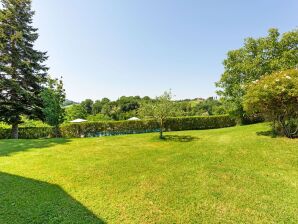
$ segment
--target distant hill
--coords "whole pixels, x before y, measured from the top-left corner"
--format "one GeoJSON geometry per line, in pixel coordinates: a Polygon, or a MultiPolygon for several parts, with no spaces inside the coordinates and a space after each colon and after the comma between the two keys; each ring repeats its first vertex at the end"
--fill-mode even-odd
{"type": "Polygon", "coordinates": [[[79,104],[77,102],[70,100],[66,99],[63,104],[62,106],[65,107],[75,104],[79,104]]]}

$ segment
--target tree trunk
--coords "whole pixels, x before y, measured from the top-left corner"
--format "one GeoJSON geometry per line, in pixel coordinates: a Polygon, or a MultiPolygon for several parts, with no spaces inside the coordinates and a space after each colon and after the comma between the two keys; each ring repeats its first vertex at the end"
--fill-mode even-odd
{"type": "Polygon", "coordinates": [[[53,137],[57,138],[61,137],[61,135],[59,125],[56,125],[54,128],[54,134],[55,136],[53,137]]]}
{"type": "Polygon", "coordinates": [[[16,124],[12,124],[12,138],[14,139],[18,139],[18,123],[14,123],[16,124]]]}
{"type": "Polygon", "coordinates": [[[162,139],[163,139],[163,121],[160,121],[160,134],[159,138],[162,139]]]}

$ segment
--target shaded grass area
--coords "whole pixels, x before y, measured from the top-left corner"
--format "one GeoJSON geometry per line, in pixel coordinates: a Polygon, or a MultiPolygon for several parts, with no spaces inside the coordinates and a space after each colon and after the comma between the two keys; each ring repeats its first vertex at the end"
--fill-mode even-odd
{"type": "Polygon", "coordinates": [[[91,223],[100,223],[104,221],[111,223],[298,223],[298,139],[275,138],[258,134],[270,130],[266,123],[254,125],[210,130],[165,133],[165,140],[158,140],[158,134],[144,134],[84,139],[75,139],[23,140],[19,141],[7,140],[0,141],[0,219],[0,223],[43,223],[91,223]]]}
{"type": "Polygon", "coordinates": [[[189,142],[194,141],[199,139],[200,138],[189,135],[173,135],[169,134],[165,136],[164,137],[164,138],[160,140],[168,141],[183,142],[189,142]]]}
{"type": "Polygon", "coordinates": [[[28,150],[37,149],[41,149],[53,146],[59,144],[59,145],[68,143],[71,140],[65,139],[47,139],[27,140],[16,140],[12,139],[10,140],[0,140],[0,156],[8,156],[11,154],[28,150]]]}
{"type": "Polygon", "coordinates": [[[84,223],[103,224],[104,222],[97,217],[80,203],[74,199],[61,188],[57,185],[52,184],[18,176],[0,172],[0,196],[1,200],[0,207],[0,223],[76,223],[84,223]]]}

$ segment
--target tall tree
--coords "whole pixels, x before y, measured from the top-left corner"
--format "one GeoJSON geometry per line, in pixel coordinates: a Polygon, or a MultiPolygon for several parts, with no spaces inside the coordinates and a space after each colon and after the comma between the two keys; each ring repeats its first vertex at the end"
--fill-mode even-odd
{"type": "Polygon", "coordinates": [[[265,75],[271,74],[276,71],[294,68],[298,66],[298,29],[285,33],[281,37],[277,29],[270,29],[268,32],[268,36],[256,39],[252,38],[248,38],[246,39],[242,48],[235,50],[229,51],[226,58],[223,63],[225,68],[225,70],[220,80],[216,85],[222,89],[217,93],[222,96],[225,102],[229,104],[229,107],[232,113],[238,117],[242,122],[245,117],[245,112],[243,108],[243,97],[246,93],[246,85],[260,78],[265,75]]]}
{"type": "Polygon", "coordinates": [[[45,117],[45,122],[52,126],[54,126],[55,130],[55,137],[59,137],[60,135],[59,130],[59,126],[65,119],[65,110],[62,106],[65,101],[65,91],[63,87],[63,83],[62,80],[55,79],[51,79],[50,76],[48,79],[46,88],[42,91],[40,95],[43,101],[43,113],[45,117]]]}
{"type": "Polygon", "coordinates": [[[93,106],[94,102],[90,99],[85,99],[85,100],[81,102],[81,104],[85,109],[88,114],[91,115],[92,113],[93,106]]]}
{"type": "Polygon", "coordinates": [[[46,80],[46,74],[48,69],[44,64],[47,58],[46,53],[34,49],[34,43],[38,37],[37,29],[32,26],[32,18],[34,13],[31,9],[31,0],[1,0],[2,8],[0,11],[0,120],[4,121],[12,125],[12,138],[18,138],[18,126],[21,122],[21,115],[27,115],[33,117],[43,118],[42,108],[43,104],[39,95],[46,80]]]}
{"type": "Polygon", "coordinates": [[[101,112],[102,108],[102,106],[103,106],[101,101],[100,100],[96,100],[93,105],[92,108],[92,114],[95,115],[101,112]]]}

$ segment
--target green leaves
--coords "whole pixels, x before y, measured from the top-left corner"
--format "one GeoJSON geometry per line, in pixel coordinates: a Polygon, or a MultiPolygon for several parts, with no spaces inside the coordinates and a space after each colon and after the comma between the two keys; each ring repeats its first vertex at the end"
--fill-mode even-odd
{"type": "Polygon", "coordinates": [[[43,115],[42,111],[43,103],[40,97],[40,94],[46,81],[46,77],[48,68],[43,64],[47,58],[46,53],[35,50],[33,46],[38,37],[37,29],[32,27],[32,17],[34,13],[31,9],[31,0],[1,0],[3,8],[0,9],[0,76],[0,121],[4,121],[10,124],[18,125],[21,121],[20,116],[23,115],[42,119],[43,115]]]}
{"type": "Polygon", "coordinates": [[[165,91],[161,96],[157,97],[155,102],[153,103],[144,103],[138,111],[139,115],[143,117],[145,117],[154,118],[160,125],[160,138],[163,138],[162,134],[164,127],[165,120],[169,117],[176,116],[180,114],[178,113],[182,113],[181,108],[176,104],[172,101],[172,95],[171,91],[165,91]]]}
{"type": "Polygon", "coordinates": [[[63,122],[64,120],[65,111],[62,105],[65,100],[65,89],[64,91],[62,80],[48,78],[48,80],[47,87],[41,92],[40,97],[42,98],[43,104],[43,108],[42,110],[45,117],[45,121],[50,125],[53,126],[57,126],[63,122]]]}
{"type": "Polygon", "coordinates": [[[226,58],[223,63],[225,68],[225,70],[219,82],[215,85],[221,89],[217,93],[233,106],[231,112],[235,112],[242,117],[244,112],[242,107],[243,97],[246,93],[246,85],[262,77],[277,71],[295,68],[298,64],[298,29],[285,33],[280,37],[278,30],[273,28],[268,31],[268,36],[256,39],[250,38],[245,39],[244,46],[240,49],[229,51],[226,58]]]}
{"type": "Polygon", "coordinates": [[[283,134],[287,135],[288,137],[292,137],[296,135],[295,131],[298,126],[296,123],[296,127],[292,127],[292,122],[290,129],[294,130],[288,130],[288,123],[290,120],[294,120],[298,121],[298,69],[293,69],[275,73],[274,74],[265,76],[259,80],[257,80],[248,86],[247,93],[244,98],[244,109],[251,113],[260,113],[264,116],[269,120],[273,121],[278,122],[283,130],[283,134]]]}

